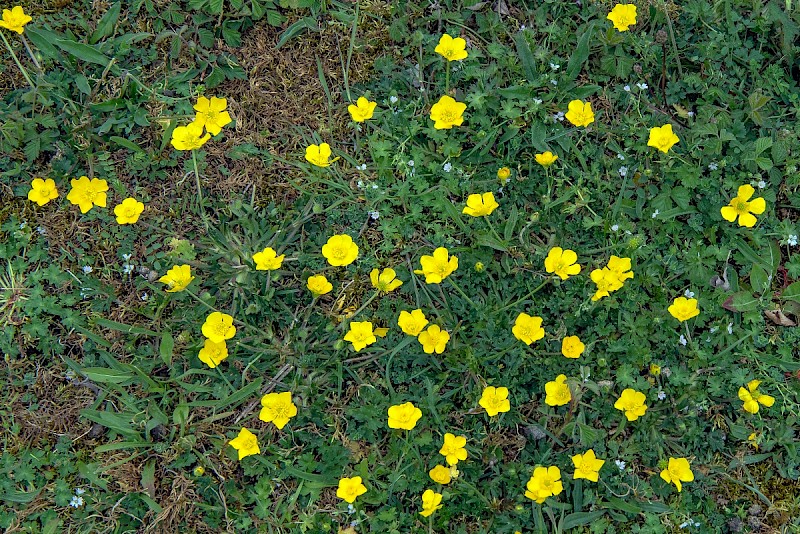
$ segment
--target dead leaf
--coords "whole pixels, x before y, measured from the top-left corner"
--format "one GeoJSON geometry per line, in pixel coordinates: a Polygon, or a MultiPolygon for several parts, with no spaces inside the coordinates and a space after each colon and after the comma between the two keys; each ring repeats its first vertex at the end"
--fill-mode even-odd
{"type": "Polygon", "coordinates": [[[769,319],[775,324],[781,326],[792,327],[796,326],[796,323],[785,315],[781,310],[765,310],[764,312],[765,316],[769,319]]]}

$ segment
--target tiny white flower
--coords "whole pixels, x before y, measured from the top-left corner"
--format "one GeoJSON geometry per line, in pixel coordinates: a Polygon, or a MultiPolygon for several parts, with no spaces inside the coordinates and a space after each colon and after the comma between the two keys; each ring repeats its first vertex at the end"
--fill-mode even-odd
{"type": "Polygon", "coordinates": [[[23,222],[19,224],[19,229],[23,229],[26,228],[27,224],[26,222],[23,222]]]}
{"type": "Polygon", "coordinates": [[[534,98],[533,101],[536,105],[540,105],[542,103],[542,99],[534,98]]]}
{"type": "Polygon", "coordinates": [[[558,81],[553,79],[551,79],[550,82],[552,85],[556,86],[558,85],[558,81]]]}
{"type": "Polygon", "coordinates": [[[658,209],[657,209],[652,213],[651,218],[655,219],[659,214],[660,213],[658,209]]]}
{"type": "Polygon", "coordinates": [[[625,177],[627,175],[628,171],[628,167],[626,166],[621,166],[618,171],[621,177],[625,177]]]}
{"type": "Polygon", "coordinates": [[[149,297],[149,296],[145,291],[140,297],[142,301],[147,301],[149,297]]]}
{"type": "Polygon", "coordinates": [[[554,122],[558,121],[562,121],[563,122],[565,115],[565,113],[563,112],[558,112],[552,115],[554,122]]]}
{"type": "Polygon", "coordinates": [[[84,494],[86,490],[85,490],[82,488],[75,488],[74,492],[76,495],[80,495],[84,494]]]}
{"type": "Polygon", "coordinates": [[[798,243],[798,236],[793,234],[788,236],[787,240],[787,244],[791,246],[796,246],[798,243]]]}
{"type": "Polygon", "coordinates": [[[616,157],[620,160],[623,161],[625,160],[625,156],[623,154],[619,153],[618,153],[616,157]]]}
{"type": "Polygon", "coordinates": [[[125,274],[129,274],[134,270],[134,266],[126,263],[127,264],[123,264],[123,273],[125,274]]]}
{"type": "Polygon", "coordinates": [[[692,111],[688,111],[687,113],[688,117],[694,117],[695,115],[696,114],[692,111]]]}
{"type": "Polygon", "coordinates": [[[44,235],[46,234],[46,230],[44,227],[40,226],[39,225],[36,229],[36,230],[39,235],[44,235]]]}
{"type": "Polygon", "coordinates": [[[130,254],[122,254],[122,257],[124,261],[128,261],[133,256],[130,254]]]}
{"type": "Polygon", "coordinates": [[[519,31],[523,31],[527,28],[525,24],[522,24],[519,29],[519,31]]]}
{"type": "Polygon", "coordinates": [[[636,84],[637,86],[640,90],[644,90],[648,89],[648,85],[646,83],[642,82],[636,84]]]}
{"type": "Polygon", "coordinates": [[[359,189],[363,189],[364,185],[364,182],[362,180],[358,180],[357,185],[357,186],[359,189]]]}
{"type": "Polygon", "coordinates": [[[83,506],[84,502],[83,498],[79,496],[75,495],[76,496],[73,496],[69,504],[72,507],[76,508],[76,509],[82,506],[83,506]]]}
{"type": "Polygon", "coordinates": [[[368,211],[369,216],[374,220],[377,220],[380,216],[379,212],[377,211],[368,211]]]}
{"type": "Polygon", "coordinates": [[[398,102],[398,97],[393,95],[389,97],[390,103],[394,104],[398,102]]]}
{"type": "Polygon", "coordinates": [[[716,162],[712,162],[708,165],[708,169],[713,171],[718,169],[718,165],[716,162]]]}
{"type": "Polygon", "coordinates": [[[693,298],[695,295],[696,294],[688,289],[686,289],[684,293],[684,296],[689,299],[693,298]]]}
{"type": "Polygon", "coordinates": [[[631,87],[628,85],[626,85],[623,87],[624,91],[629,92],[631,91],[631,87]]]}
{"type": "Polygon", "coordinates": [[[446,172],[450,172],[452,169],[452,164],[449,162],[448,162],[443,165],[443,170],[446,172]]]}
{"type": "Polygon", "coordinates": [[[353,505],[352,504],[348,504],[348,514],[351,514],[355,512],[355,509],[353,505]]]}
{"type": "Polygon", "coordinates": [[[374,190],[376,190],[380,187],[376,184],[372,184],[372,189],[374,190]]]}
{"type": "Polygon", "coordinates": [[[560,65],[552,62],[550,62],[550,66],[552,70],[557,71],[560,67],[560,65]]]}
{"type": "Polygon", "coordinates": [[[679,339],[679,343],[683,346],[686,346],[688,342],[687,341],[686,337],[682,334],[681,334],[679,339]]]}
{"type": "Polygon", "coordinates": [[[709,329],[709,333],[713,334],[719,330],[719,328],[715,326],[716,327],[712,327],[709,329]]]}
{"type": "Polygon", "coordinates": [[[414,167],[415,165],[415,164],[414,160],[409,160],[407,164],[410,167],[414,167]]]}
{"type": "Polygon", "coordinates": [[[767,184],[764,180],[760,180],[757,184],[760,190],[766,188],[767,184]]]}
{"type": "Polygon", "coordinates": [[[82,269],[85,274],[91,273],[93,270],[93,268],[91,266],[87,265],[82,268],[82,269]]]}
{"type": "Polygon", "coordinates": [[[619,229],[619,225],[617,224],[615,224],[611,226],[611,230],[615,232],[617,232],[619,229]]]}
{"type": "Polygon", "coordinates": [[[502,186],[497,189],[498,194],[502,194],[503,192],[503,187],[502,186]]]}
{"type": "Polygon", "coordinates": [[[733,334],[733,324],[732,322],[728,324],[727,329],[727,330],[729,334],[733,334]]]}
{"type": "Polygon", "coordinates": [[[657,396],[658,400],[664,400],[666,397],[666,393],[663,391],[659,391],[657,396]]]}
{"type": "Polygon", "coordinates": [[[687,521],[686,521],[679,525],[680,530],[681,529],[687,528],[686,527],[691,525],[691,522],[687,521]]]}
{"type": "Polygon", "coordinates": [[[625,469],[626,465],[626,464],[624,461],[620,460],[615,460],[615,463],[619,470],[622,471],[625,469]]]}

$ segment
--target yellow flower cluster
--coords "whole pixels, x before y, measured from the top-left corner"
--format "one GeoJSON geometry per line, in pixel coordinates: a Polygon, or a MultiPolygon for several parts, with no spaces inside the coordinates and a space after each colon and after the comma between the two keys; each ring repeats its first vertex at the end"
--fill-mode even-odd
{"type": "Polygon", "coordinates": [[[210,99],[204,96],[200,96],[193,108],[196,112],[194,120],[185,126],[178,126],[172,131],[171,143],[174,148],[181,151],[189,151],[199,149],[212,137],[220,133],[222,128],[233,121],[230,115],[226,110],[227,106],[227,99],[214,97],[210,99]]]}

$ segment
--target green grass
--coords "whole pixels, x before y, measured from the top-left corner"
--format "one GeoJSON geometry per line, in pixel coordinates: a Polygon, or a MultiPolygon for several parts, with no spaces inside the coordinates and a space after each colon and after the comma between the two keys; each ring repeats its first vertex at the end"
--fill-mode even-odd
{"type": "Polygon", "coordinates": [[[638,24],[618,33],[607,18],[609,2],[545,2],[494,9],[490,3],[443,1],[435,9],[424,3],[257,2],[273,14],[253,12],[254,2],[174,1],[158,8],[145,1],[95,14],[84,1],[52,13],[37,12],[24,33],[42,68],[38,71],[17,34],[5,33],[37,88],[33,92],[4,55],[0,185],[12,200],[0,208],[0,345],[6,362],[0,523],[8,532],[336,532],[353,526],[356,532],[682,532],[716,532],[797,530],[797,453],[800,290],[797,244],[800,91],[796,82],[797,6],[746,1],[638,2],[638,24]],[[172,130],[189,122],[198,95],[226,97],[234,122],[192,155],[171,148],[172,130]],[[267,37],[282,44],[281,74],[303,65],[307,88],[295,94],[263,94],[256,52],[267,37]],[[200,329],[211,311],[226,312],[237,321],[227,360],[212,369],[197,358],[205,340],[200,329]],[[397,324],[399,313],[415,309],[451,335],[443,353],[429,354],[397,324]],[[83,174],[109,180],[109,206],[82,214],[66,200],[71,180],[83,174]],[[445,487],[430,480],[446,432],[467,437],[467,459],[458,463],[459,476],[445,487]],[[748,183],[767,206],[752,229],[726,221],[719,211],[748,183]],[[634,277],[600,301],[589,273],[606,266],[612,256],[630,258],[634,277]],[[564,490],[538,504],[525,497],[526,484],[537,466],[558,466],[564,490]],[[467,107],[462,126],[437,131],[428,115],[447,87],[467,107]],[[282,429],[259,419],[262,395],[289,391],[298,412],[282,429]],[[439,285],[413,271],[439,246],[458,258],[458,268],[439,285]],[[346,267],[330,267],[321,249],[333,234],[348,234],[359,247],[358,259],[346,267]],[[576,251],[582,271],[564,281],[545,271],[544,261],[553,246],[576,251]],[[389,331],[358,353],[344,339],[351,323],[365,321],[389,331]],[[688,458],[694,475],[680,493],[658,476],[670,458],[688,458]],[[412,402],[423,414],[412,430],[392,430],[386,422],[389,406],[412,402]],[[572,457],[592,449],[604,463],[597,482],[573,479],[572,457]],[[449,64],[433,50],[443,33],[468,38],[468,58],[449,64]],[[33,176],[54,178],[61,197],[40,208],[26,199],[33,176]],[[520,312],[543,318],[544,337],[527,346],[511,332],[520,312]],[[737,391],[755,378],[776,403],[745,413],[737,391]],[[509,388],[510,411],[490,418],[479,402],[486,386],[509,388]],[[648,410],[633,422],[613,406],[627,388],[645,393],[648,410]],[[179,264],[190,264],[195,278],[186,290],[169,294],[157,279],[179,264]],[[128,195],[145,202],[145,212],[134,225],[117,225],[112,208],[128,195]],[[492,191],[500,206],[485,218],[463,214],[468,195],[492,191]],[[591,101],[596,120],[586,129],[562,118],[572,100],[591,101]],[[362,124],[349,123],[346,106],[363,94],[378,104],[375,116],[362,124]],[[361,476],[367,491],[350,507],[335,495],[340,478],[361,476]],[[671,124],[680,141],[665,153],[647,146],[650,128],[671,124]],[[304,161],[304,147],[326,141],[339,159],[323,169],[304,161]],[[375,294],[369,272],[391,267],[404,284],[388,294],[375,294]],[[244,426],[257,436],[261,452],[241,459],[229,444],[244,426]],[[700,314],[681,324],[667,311],[675,297],[696,297],[700,314]],[[257,271],[251,256],[268,246],[287,256],[278,271],[257,271]],[[546,384],[565,374],[572,399],[560,407],[546,404],[546,384]],[[241,131],[240,124],[284,124],[285,109],[300,110],[295,129],[241,131]],[[426,519],[419,515],[426,488],[443,494],[442,507],[426,519]],[[561,355],[562,338],[577,334],[587,349],[575,360],[561,355]],[[312,298],[305,281],[323,273],[334,287],[328,295],[312,298]],[[534,156],[547,150],[559,156],[551,167],[540,167],[534,156]],[[512,169],[507,183],[496,178],[501,166],[512,169]]]}

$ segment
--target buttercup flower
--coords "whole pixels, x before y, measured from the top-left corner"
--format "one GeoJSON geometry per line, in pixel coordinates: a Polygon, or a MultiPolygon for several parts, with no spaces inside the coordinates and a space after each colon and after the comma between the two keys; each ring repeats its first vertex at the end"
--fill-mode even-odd
{"type": "Polygon", "coordinates": [[[624,284],[625,280],[634,278],[634,274],[631,270],[631,258],[622,258],[612,255],[607,265],[608,270],[617,278],[620,284],[624,284]]]}
{"type": "Polygon", "coordinates": [[[434,129],[450,129],[454,126],[460,126],[463,122],[463,114],[467,107],[465,103],[458,102],[449,96],[446,95],[441,97],[439,101],[432,106],[430,113],[430,117],[434,122],[434,129]]]}
{"type": "Polygon", "coordinates": [[[318,145],[312,144],[306,148],[305,159],[316,166],[324,168],[329,166],[332,162],[337,160],[339,158],[330,159],[332,152],[329,144],[325,143],[318,145]]]}
{"type": "Polygon", "coordinates": [[[560,471],[557,466],[543,467],[540,466],[535,468],[533,473],[526,486],[525,497],[533,500],[540,504],[544,503],[546,498],[560,494],[563,490],[563,485],[560,479],[561,477],[560,471]]]}
{"type": "Polygon", "coordinates": [[[441,503],[442,499],[442,494],[434,492],[433,490],[427,489],[422,496],[422,506],[423,510],[419,514],[427,518],[435,511],[442,507],[441,503]]]}
{"type": "Polygon", "coordinates": [[[609,296],[610,293],[622,287],[623,283],[619,279],[611,270],[606,267],[602,269],[596,269],[591,272],[590,275],[591,280],[596,284],[597,289],[591,300],[596,301],[605,296],[609,296]]]}
{"type": "Polygon", "coordinates": [[[451,483],[451,478],[450,468],[440,465],[438,465],[429,471],[429,475],[432,480],[437,483],[444,485],[451,483]]]}
{"type": "Polygon", "coordinates": [[[762,383],[758,380],[753,380],[747,383],[747,389],[740,387],[738,393],[739,399],[743,401],[743,408],[747,413],[756,414],[759,410],[759,404],[762,404],[767,407],[773,406],[775,399],[771,396],[759,393],[758,386],[762,383]]]}
{"type": "Polygon", "coordinates": [[[410,430],[414,428],[417,422],[421,418],[422,414],[420,409],[416,407],[410,401],[406,403],[389,407],[388,412],[388,426],[392,429],[397,429],[410,430]]]}
{"type": "Polygon", "coordinates": [[[340,498],[351,505],[358,496],[362,495],[367,492],[367,488],[363,485],[361,476],[356,476],[351,478],[344,478],[340,479],[336,494],[340,498]]]}
{"type": "Polygon", "coordinates": [[[520,340],[530,346],[534,342],[543,338],[545,334],[545,330],[541,327],[542,323],[542,318],[537,316],[531,316],[523,312],[518,315],[512,328],[512,332],[516,339],[520,340]]]}
{"type": "Polygon", "coordinates": [[[286,392],[276,393],[272,392],[263,396],[261,400],[262,408],[259,414],[259,419],[265,422],[272,422],[281,431],[292,417],[296,416],[298,412],[296,405],[292,402],[292,396],[291,392],[286,392]]]}
{"type": "Polygon", "coordinates": [[[631,4],[616,4],[610,13],[608,14],[607,19],[611,21],[616,29],[621,32],[629,30],[629,26],[636,24],[637,9],[635,5],[631,4]]]}
{"type": "Polygon", "coordinates": [[[537,163],[546,168],[553,164],[558,158],[558,156],[549,151],[540,154],[539,153],[535,154],[535,159],[537,163]]]}
{"type": "Polygon", "coordinates": [[[202,332],[205,337],[215,342],[219,343],[232,338],[236,332],[236,328],[233,324],[233,316],[219,312],[212,312],[207,318],[205,322],[202,326],[202,332]]]}
{"type": "Polygon", "coordinates": [[[598,472],[605,462],[606,461],[597,459],[592,448],[585,453],[572,456],[572,460],[575,468],[573,479],[586,479],[594,482],[598,482],[599,475],[598,472]]]}
{"type": "Polygon", "coordinates": [[[404,333],[414,336],[418,336],[420,333],[429,322],[420,308],[410,312],[406,311],[401,311],[398,320],[398,325],[404,333]]]}
{"type": "Polygon", "coordinates": [[[562,374],[556,377],[555,381],[546,382],[545,386],[546,394],[545,403],[550,406],[562,406],[570,402],[571,398],[571,393],[569,387],[566,382],[566,376],[562,374]]]}
{"type": "Polygon", "coordinates": [[[644,393],[636,391],[630,388],[626,388],[622,393],[614,405],[615,408],[624,412],[628,421],[634,421],[645,414],[647,407],[645,403],[646,397],[644,393]]]}
{"type": "Polygon", "coordinates": [[[668,307],[668,310],[670,314],[681,322],[683,322],[700,314],[697,304],[697,299],[691,298],[690,300],[682,296],[674,299],[673,304],[668,307]]]}
{"type": "Polygon", "coordinates": [[[331,283],[327,279],[324,275],[313,275],[308,278],[307,283],[307,287],[312,293],[316,297],[329,293],[333,287],[331,283]]]}
{"type": "Polygon", "coordinates": [[[473,194],[469,195],[465,206],[462,211],[462,213],[475,217],[486,216],[490,215],[499,205],[496,201],[492,192],[489,192],[481,194],[473,194]]]}
{"type": "Polygon", "coordinates": [[[497,176],[498,180],[502,183],[504,183],[509,179],[511,175],[511,171],[509,167],[503,167],[497,170],[497,176]]]}
{"type": "Polygon", "coordinates": [[[166,274],[161,277],[158,281],[167,285],[166,292],[178,292],[184,290],[195,277],[191,275],[191,266],[183,264],[185,265],[176,265],[169,269],[166,274]]]}
{"type": "Polygon", "coordinates": [[[3,9],[2,16],[2,20],[0,20],[0,28],[5,28],[16,33],[21,34],[24,32],[24,26],[32,20],[32,18],[26,14],[21,6],[16,6],[11,9],[3,9]]]}
{"type": "Polygon", "coordinates": [[[443,247],[435,249],[432,256],[422,256],[420,260],[421,270],[415,270],[414,274],[424,274],[426,283],[431,284],[438,284],[458,268],[458,258],[455,256],[450,257],[447,249],[443,247]]]}
{"type": "Polygon", "coordinates": [[[434,51],[450,61],[456,61],[465,59],[469,56],[466,50],[466,40],[460,37],[454,38],[445,33],[441,37],[434,51]]]}
{"type": "Polygon", "coordinates": [[[363,122],[373,117],[374,111],[377,105],[377,102],[372,102],[363,96],[359,97],[355,105],[351,104],[348,106],[348,110],[354,122],[363,122]]]}
{"type": "Polygon", "coordinates": [[[565,357],[574,359],[579,358],[585,349],[585,344],[580,340],[578,336],[567,336],[562,341],[562,353],[565,357]]]}
{"type": "Polygon", "coordinates": [[[128,224],[133,224],[137,222],[145,207],[143,203],[133,198],[126,198],[114,208],[114,212],[117,221],[119,225],[128,224]]]}
{"type": "Polygon", "coordinates": [[[322,249],[322,254],[328,261],[331,266],[345,266],[351,264],[358,256],[359,249],[350,236],[346,234],[332,235],[322,249]]]}
{"type": "Polygon", "coordinates": [[[573,251],[569,249],[563,249],[560,247],[554,247],[549,251],[547,256],[543,262],[547,273],[554,273],[563,280],[567,280],[571,276],[579,274],[581,267],[577,262],[577,254],[573,251]]]}
{"type": "Polygon", "coordinates": [[[87,176],[83,176],[78,179],[72,179],[71,184],[72,188],[67,196],[67,200],[73,204],[79,206],[81,213],[87,213],[93,206],[106,207],[107,203],[107,197],[108,185],[106,180],[94,178],[90,180],[87,176]]]}
{"type": "Polygon", "coordinates": [[[679,142],[679,138],[673,133],[672,124],[667,124],[663,126],[651,128],[648,142],[648,146],[656,148],[662,152],[667,153],[670,148],[675,144],[679,142]]]}
{"type": "Polygon", "coordinates": [[[44,206],[51,200],[58,198],[59,194],[55,183],[53,179],[49,179],[34,178],[31,183],[31,188],[28,193],[27,198],[31,201],[36,203],[40,206],[44,206]]]}
{"type": "Polygon", "coordinates": [[[748,437],[746,441],[757,451],[759,448],[758,439],[758,435],[754,432],[748,436],[748,437]]]}
{"type": "Polygon", "coordinates": [[[509,392],[507,388],[501,387],[488,386],[483,391],[481,399],[479,401],[479,405],[485,409],[490,417],[495,416],[502,412],[508,412],[510,409],[510,402],[508,399],[509,392]]]}
{"type": "Polygon", "coordinates": [[[668,467],[660,472],[660,476],[666,483],[674,483],[679,493],[682,489],[682,482],[690,482],[694,480],[694,476],[687,458],[674,458],[670,457],[668,463],[668,467]]]}
{"type": "Polygon", "coordinates": [[[583,127],[587,126],[594,122],[594,115],[590,102],[584,102],[580,100],[572,100],[568,106],[568,111],[565,115],[566,119],[572,124],[576,126],[583,127]]]}
{"type": "Polygon", "coordinates": [[[179,126],[174,129],[172,134],[171,143],[174,148],[181,151],[194,150],[198,149],[204,145],[212,136],[208,133],[203,134],[203,125],[196,121],[184,126],[179,126]]]}
{"type": "Polygon", "coordinates": [[[204,127],[208,133],[215,136],[221,132],[221,128],[233,121],[226,109],[227,105],[227,98],[222,98],[212,97],[210,100],[204,96],[200,96],[197,102],[194,106],[194,110],[196,111],[195,122],[204,127]]]}
{"type": "Polygon", "coordinates": [[[374,288],[383,293],[388,293],[396,289],[404,283],[396,277],[396,272],[390,268],[386,268],[381,272],[377,269],[373,269],[370,274],[371,282],[374,288]]]}
{"type": "Polygon", "coordinates": [[[266,247],[261,251],[253,254],[252,258],[256,266],[256,270],[269,270],[267,271],[275,270],[280,268],[285,257],[284,253],[278,256],[276,251],[270,247],[266,247]]]}
{"type": "Polygon", "coordinates": [[[246,428],[242,428],[237,437],[228,443],[238,451],[238,459],[241,460],[247,456],[255,454],[260,454],[260,450],[257,438],[253,433],[246,428]]]}
{"type": "Polygon", "coordinates": [[[452,466],[456,465],[459,461],[466,460],[467,456],[467,452],[465,447],[466,443],[466,437],[462,436],[456,436],[450,433],[446,433],[444,437],[443,445],[439,452],[445,457],[447,463],[452,466]]]}
{"type": "Polygon", "coordinates": [[[198,358],[210,368],[215,368],[228,357],[228,350],[224,341],[219,343],[206,339],[203,347],[198,354],[198,358]]]}
{"type": "Polygon", "coordinates": [[[445,349],[446,345],[450,338],[449,332],[443,330],[437,325],[430,325],[428,329],[418,335],[418,339],[425,353],[431,354],[435,351],[437,354],[441,354],[445,349]]]}
{"type": "Polygon", "coordinates": [[[752,214],[758,215],[765,211],[766,205],[764,198],[760,197],[750,200],[755,191],[753,187],[748,184],[738,187],[737,197],[731,200],[729,205],[721,208],[721,214],[724,219],[730,222],[734,221],[738,218],[738,226],[753,227],[757,221],[756,217],[752,214]]]}
{"type": "Polygon", "coordinates": [[[367,346],[375,343],[377,339],[373,330],[373,324],[367,320],[363,322],[351,322],[349,332],[344,336],[344,340],[351,342],[355,351],[358,352],[367,346]]]}

